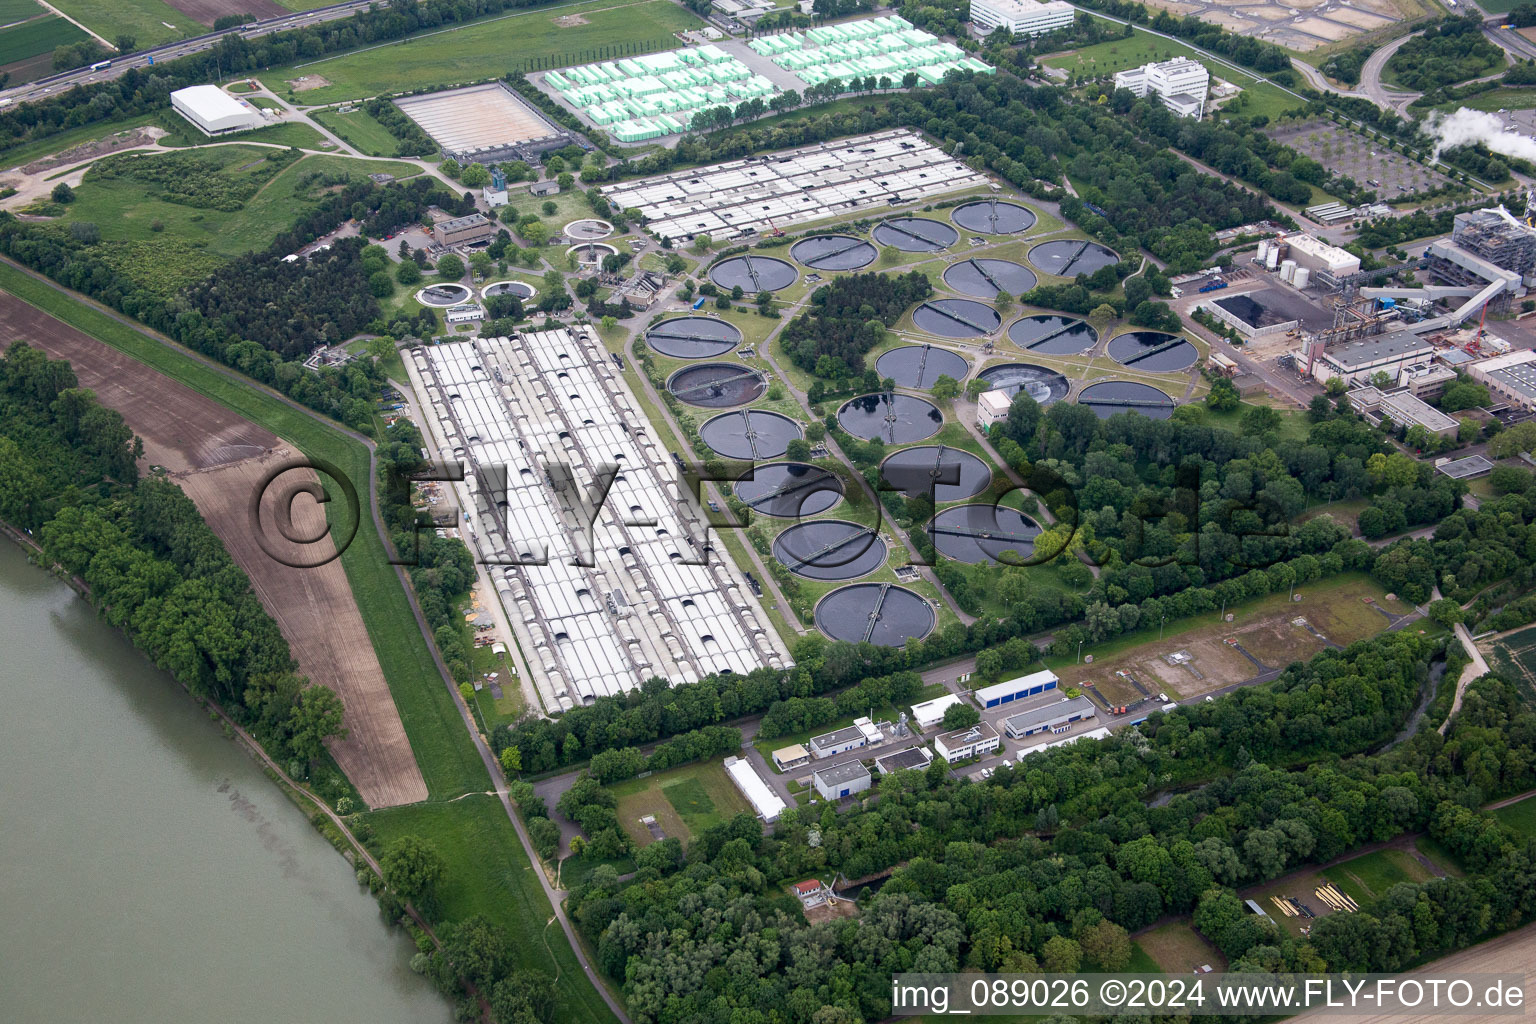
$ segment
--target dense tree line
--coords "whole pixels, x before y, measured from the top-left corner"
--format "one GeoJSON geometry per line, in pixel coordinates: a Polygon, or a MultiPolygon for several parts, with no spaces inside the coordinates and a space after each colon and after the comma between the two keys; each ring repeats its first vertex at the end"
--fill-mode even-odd
{"type": "Polygon", "coordinates": [[[1401,46],[1387,61],[1385,70],[1400,83],[1414,90],[1427,91],[1478,77],[1505,66],[1505,54],[1482,35],[1482,19],[1475,14],[1459,17],[1449,17],[1429,26],[1401,46]]]}
{"type": "MultiPolygon", "coordinates": [[[[86,583],[92,603],[107,622],[123,631],[139,649],[196,695],[216,700],[277,757],[293,759],[301,777],[324,753],[323,740],[342,733],[340,702],[333,692],[298,675],[286,641],[252,589],[249,580],[177,485],[163,478],[139,479],[135,464],[144,449],[117,412],[100,405],[92,392],[81,388],[70,365],[18,341],[0,360],[0,518],[33,534],[47,558],[86,583]]],[[[345,781],[326,775],[324,788],[333,796],[345,791],[345,781]]]]}
{"type": "Polygon", "coordinates": [[[915,672],[907,671],[870,679],[841,691],[830,697],[790,697],[773,704],[761,720],[757,735],[767,740],[827,725],[839,719],[868,712],[872,708],[910,704],[923,688],[921,676],[915,672]]]}
{"type": "Polygon", "coordinates": [[[587,773],[604,784],[633,778],[644,772],[661,771],[695,761],[737,752],[743,743],[740,729],[723,726],[708,726],[678,736],[656,746],[649,755],[634,746],[599,752],[590,761],[587,773]]]}
{"type": "MultiPolygon", "coordinates": [[[[983,783],[949,777],[942,761],[925,772],[898,772],[848,812],[787,810],[768,838],[747,815],[696,836],[678,870],[645,866],[627,884],[602,867],[570,896],[574,919],[597,948],[601,970],[623,983],[636,1021],[876,1020],[889,1015],[889,977],[901,971],[1122,969],[1130,953],[1124,935],[1169,913],[1197,910],[1199,922],[1213,927],[1219,905],[1201,900],[1209,890],[1270,879],[1297,865],[1330,859],[1364,843],[1418,829],[1448,814],[1448,841],[1482,834],[1444,806],[1472,807],[1495,794],[1527,788],[1536,776],[1536,720],[1503,684],[1490,678],[1474,688],[1479,704],[1460,715],[1447,739],[1426,731],[1388,754],[1337,761],[1391,736],[1412,709],[1432,646],[1422,638],[1392,635],[1321,655],[1275,682],[1217,702],[1154,715],[1142,729],[1039,754],[983,783]],[[895,867],[888,883],[862,908],[859,922],[807,925],[782,900],[783,883],[812,875],[866,877],[895,867]],[[1195,792],[1147,805],[1169,779],[1219,766],[1223,773],[1195,792]],[[718,922],[731,922],[732,941],[721,943],[718,922]],[[1314,760],[1300,773],[1277,765],[1314,760]]],[[[1432,953],[1514,926],[1531,915],[1536,872],[1518,855],[1522,871],[1502,877],[1503,891],[1469,887],[1495,914],[1465,916],[1481,926],[1419,949],[1432,953]]],[[[1287,963],[1339,969],[1372,954],[1341,939],[1300,943],[1265,933],[1240,953],[1272,970],[1287,963]]]]}
{"type": "Polygon", "coordinates": [[[885,329],[892,326],[910,307],[932,295],[932,283],[920,271],[899,275],[853,274],[838,278],[813,292],[809,309],[786,324],[781,339],[784,350],[795,365],[822,378],[833,380],[864,372],[863,355],[885,338],[885,329]]]}
{"type": "Polygon", "coordinates": [[[438,146],[427,133],[391,101],[385,98],[373,98],[364,103],[364,110],[398,140],[394,157],[428,157],[436,155],[439,151],[438,146]]]}

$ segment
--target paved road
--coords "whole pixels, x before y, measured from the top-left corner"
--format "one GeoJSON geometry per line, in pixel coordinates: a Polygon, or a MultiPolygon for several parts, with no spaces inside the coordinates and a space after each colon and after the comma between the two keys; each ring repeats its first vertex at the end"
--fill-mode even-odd
{"type": "Polygon", "coordinates": [[[218,45],[225,36],[238,35],[246,39],[255,39],[294,27],[347,18],[376,4],[374,0],[349,0],[343,3],[302,13],[293,13],[218,32],[212,32],[114,58],[109,68],[99,71],[82,68],[53,75],[0,92],[0,99],[8,99],[15,103],[41,99],[66,91],[74,86],[115,79],[131,68],[146,67],[156,63],[208,50],[218,45]]]}
{"type": "Polygon", "coordinates": [[[1408,40],[1423,33],[1417,32],[1397,38],[1374,51],[1362,66],[1359,90],[1376,105],[1393,111],[1407,117],[1406,108],[1420,93],[1403,90],[1383,84],[1381,77],[1385,64],[1408,40]]]}

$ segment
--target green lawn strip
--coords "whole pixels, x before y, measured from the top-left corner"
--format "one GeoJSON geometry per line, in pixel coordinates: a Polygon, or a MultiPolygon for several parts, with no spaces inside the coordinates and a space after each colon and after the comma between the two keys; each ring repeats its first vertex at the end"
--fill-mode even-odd
{"type": "Polygon", "coordinates": [[[261,73],[260,78],[274,93],[287,94],[288,82],[308,75],[321,75],[331,84],[293,95],[304,102],[320,104],[382,94],[456,85],[500,77],[536,56],[563,66],[604,60],[601,49],[620,39],[639,48],[637,52],[671,49],[684,44],[675,33],[703,26],[701,20],[686,9],[663,0],[593,0],[589,3],[552,5],[502,15],[463,26],[423,33],[401,42],[367,48],[316,61],[306,61],[261,73]],[[581,15],[585,23],[563,27],[556,20],[571,15],[581,15]]]}
{"type": "Polygon", "coordinates": [[[1384,897],[1392,886],[1402,882],[1421,882],[1431,877],[1430,872],[1405,851],[1396,849],[1385,849],[1371,852],[1325,869],[1320,873],[1363,907],[1384,897]]]}
{"type": "Polygon", "coordinates": [[[412,834],[428,842],[442,858],[447,869],[437,888],[439,907],[436,922],[456,922],[480,913],[502,928],[519,964],[546,972],[552,978],[556,996],[556,1020],[573,1024],[600,1024],[616,1020],[581,968],[560,926],[555,922],[537,876],[498,798],[478,794],[450,803],[419,804],[367,813],[366,820],[376,833],[369,847],[379,855],[396,839],[412,834]]]}
{"type": "Polygon", "coordinates": [[[87,34],[66,20],[56,16],[48,16],[28,21],[0,32],[0,64],[7,64],[50,52],[59,46],[77,43],[88,38],[87,34]]]}
{"type": "Polygon", "coordinates": [[[1536,797],[1530,797],[1492,812],[1497,819],[1527,838],[1536,837],[1536,797]]]}
{"type": "Polygon", "coordinates": [[[133,36],[135,47],[140,49],[205,33],[208,29],[163,0],[51,0],[53,6],[110,42],[115,42],[119,35],[133,36]]]}
{"type": "Polygon", "coordinates": [[[33,0],[0,0],[0,24],[10,24],[42,15],[46,13],[44,8],[33,0]]]}
{"type": "Polygon", "coordinates": [[[1419,836],[1415,841],[1415,846],[1419,852],[1428,858],[1448,876],[1455,877],[1463,876],[1464,872],[1455,855],[1429,836],[1419,836]]]}
{"type": "MultiPolygon", "coordinates": [[[[489,778],[461,720],[454,700],[444,686],[380,538],[366,521],[341,559],[432,799],[441,800],[489,787],[489,778]]],[[[254,386],[227,377],[183,351],[153,339],[9,265],[0,265],[0,287],[222,404],[299,446],[308,456],[329,461],[355,482],[362,502],[368,498],[369,463],[367,449],[311,415],[296,409],[254,386]]],[[[331,502],[336,512],[345,515],[344,502],[331,502]]]]}
{"type": "MultiPolygon", "coordinates": [[[[569,854],[560,861],[559,881],[560,887],[569,890],[588,882],[592,874],[599,866],[609,866],[622,876],[636,870],[636,865],[633,859],[629,857],[610,859],[593,858],[584,854],[579,856],[569,854]]],[[[647,833],[645,840],[649,841],[651,836],[647,833]]]]}
{"type": "Polygon", "coordinates": [[[751,813],[750,807],[724,772],[722,759],[686,765],[614,784],[608,788],[617,799],[621,826],[635,836],[635,829],[644,838],[636,839],[641,846],[651,841],[649,831],[637,821],[642,814],[655,814],[667,836],[676,836],[686,844],[693,834],[726,821],[738,813],[751,813]]]}
{"type": "Polygon", "coordinates": [[[357,109],[343,114],[333,110],[314,111],[309,116],[362,152],[375,157],[390,157],[396,154],[400,142],[379,121],[363,110],[357,109]]]}

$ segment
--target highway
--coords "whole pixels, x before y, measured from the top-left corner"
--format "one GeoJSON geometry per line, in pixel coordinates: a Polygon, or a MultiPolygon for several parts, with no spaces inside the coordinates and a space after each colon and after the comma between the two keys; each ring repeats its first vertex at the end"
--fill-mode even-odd
{"type": "Polygon", "coordinates": [[[85,67],[53,75],[0,92],[0,102],[16,103],[47,98],[76,86],[112,80],[131,68],[138,68],[212,49],[224,36],[239,35],[247,39],[255,39],[304,25],[346,18],[373,5],[376,0],[349,0],[339,4],[250,23],[219,32],[212,32],[114,58],[109,68],[98,71],[85,67]]]}

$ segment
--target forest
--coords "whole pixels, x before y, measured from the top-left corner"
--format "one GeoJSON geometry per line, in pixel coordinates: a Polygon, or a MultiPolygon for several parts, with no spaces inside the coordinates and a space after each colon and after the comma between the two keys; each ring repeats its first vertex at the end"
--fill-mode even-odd
{"type": "MultiPolygon", "coordinates": [[[[33,533],[48,560],[85,582],[90,600],[107,622],[123,631],[139,649],[197,696],[216,700],[279,760],[296,762],[301,776],[325,756],[324,738],[343,734],[340,702],[333,692],[298,675],[286,640],[253,591],[249,581],[179,487],[160,477],[140,479],[135,464],[143,448],[117,412],[100,405],[91,391],[81,388],[70,365],[18,341],[0,359],[0,519],[33,533]]],[[[329,764],[315,778],[323,791],[347,785],[329,764]]]]}
{"type": "Polygon", "coordinates": [[[1460,17],[1447,17],[1437,24],[1431,25],[1402,45],[1388,60],[1385,67],[1388,77],[1414,90],[1426,92],[1481,76],[1506,66],[1505,53],[1482,35],[1482,19],[1474,14],[1460,17]]]}
{"type": "Polygon", "coordinates": [[[1267,686],[1253,687],[1216,702],[1155,714],[1142,729],[1042,753],[981,783],[952,777],[943,764],[886,777],[847,811],[788,809],[767,837],[748,815],[697,834],[683,857],[648,857],[629,881],[603,866],[570,895],[575,920],[598,951],[600,969],[623,985],[636,1021],[855,1022],[889,1015],[889,976],[905,971],[1123,970],[1130,956],[1127,934],[1168,914],[1189,913],[1231,957],[1255,970],[1396,969],[1516,926],[1536,913],[1536,852],[1475,810],[1482,802],[1536,782],[1536,720],[1512,687],[1491,676],[1476,684],[1445,739],[1428,728],[1382,755],[1362,753],[1397,732],[1425,682],[1433,641],[1394,633],[1318,656],[1267,686]],[[1468,868],[1485,876],[1399,887],[1360,914],[1339,916],[1302,943],[1229,915],[1231,888],[1271,878],[1299,865],[1325,861],[1366,843],[1424,829],[1467,857],[1468,868]],[[867,877],[890,871],[890,880],[860,907],[859,919],[805,925],[781,886],[811,876],[867,877]],[[1208,784],[1149,807],[1145,800],[1167,786],[1198,777],[1208,784]],[[1427,902],[1435,927],[1417,924],[1427,902]],[[1382,932],[1393,941],[1361,941],[1382,932]]]}
{"type": "Polygon", "coordinates": [[[784,350],[794,364],[820,378],[832,381],[864,373],[863,355],[885,338],[885,328],[894,326],[910,307],[932,295],[932,284],[921,271],[913,271],[903,275],[855,274],[840,277],[816,290],[811,297],[811,308],[787,323],[780,338],[784,350]]]}

